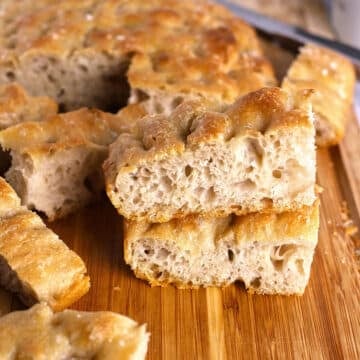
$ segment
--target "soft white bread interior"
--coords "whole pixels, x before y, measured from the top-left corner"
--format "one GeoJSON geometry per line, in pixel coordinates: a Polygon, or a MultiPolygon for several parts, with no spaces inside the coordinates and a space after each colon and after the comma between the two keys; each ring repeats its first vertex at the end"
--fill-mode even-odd
{"type": "Polygon", "coordinates": [[[142,222],[125,221],[124,247],[125,259],[138,277],[149,281],[151,285],[165,285],[172,284],[180,288],[190,288],[202,286],[225,286],[237,281],[242,281],[247,289],[253,292],[264,294],[302,294],[308,282],[312,260],[318,237],[319,220],[318,201],[312,206],[293,212],[261,214],[257,213],[241,216],[230,215],[226,217],[216,218],[189,217],[181,219],[175,219],[167,223],[158,224],[142,222]]]}
{"type": "Polygon", "coordinates": [[[314,127],[308,91],[302,91],[293,96],[278,88],[264,88],[241,98],[224,112],[210,112],[199,102],[186,102],[177,107],[170,116],[148,116],[138,121],[136,126],[121,134],[110,147],[109,157],[104,164],[107,195],[119,213],[132,220],[154,222],[164,222],[191,214],[223,215],[231,213],[242,214],[257,211],[280,211],[297,209],[304,205],[312,205],[315,199],[315,162],[314,127]]]}
{"type": "Polygon", "coordinates": [[[145,325],[139,325],[130,318],[111,312],[87,312],[68,310],[54,314],[49,307],[44,304],[38,304],[25,311],[17,311],[0,318],[0,356],[1,360],[25,359],[39,360],[44,359],[58,360],[71,359],[82,359],[113,360],[117,359],[130,360],[145,360],[149,335],[146,331],[145,325]]]}
{"type": "Polygon", "coordinates": [[[18,193],[24,205],[43,212],[51,220],[62,217],[82,207],[97,197],[104,187],[101,165],[107,156],[109,143],[116,139],[117,134],[116,129],[117,119],[115,115],[105,113],[100,111],[83,108],[77,111],[56,115],[43,122],[28,122],[16,125],[0,132],[0,143],[3,148],[10,151],[12,159],[11,167],[6,174],[6,178],[18,193]]]}
{"type": "Polygon", "coordinates": [[[78,255],[69,249],[63,241],[44,224],[40,217],[20,204],[20,200],[13,189],[0,176],[0,285],[17,294],[27,306],[43,300],[55,310],[60,310],[70,305],[86,293],[90,287],[89,278],[86,274],[86,268],[84,263],[78,255]]]}
{"type": "Polygon", "coordinates": [[[316,143],[320,146],[327,146],[334,145],[340,142],[344,135],[346,123],[350,115],[356,77],[354,68],[350,61],[339,54],[324,48],[309,44],[300,49],[300,53],[289,69],[287,75],[283,81],[282,88],[293,93],[302,89],[316,89],[312,99],[316,131],[316,143]]]}

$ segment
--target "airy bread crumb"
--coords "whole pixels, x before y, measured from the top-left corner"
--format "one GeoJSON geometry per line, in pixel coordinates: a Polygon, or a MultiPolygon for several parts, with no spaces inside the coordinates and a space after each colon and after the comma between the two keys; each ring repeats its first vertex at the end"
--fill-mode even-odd
{"type": "Polygon", "coordinates": [[[312,260],[318,237],[319,220],[318,201],[312,207],[303,207],[300,211],[265,214],[256,213],[238,217],[233,215],[220,218],[187,217],[160,224],[153,224],[142,222],[125,221],[124,246],[125,259],[134,271],[137,277],[147,280],[152,286],[172,284],[180,288],[195,288],[201,286],[226,286],[236,281],[242,281],[249,291],[264,294],[302,294],[308,282],[312,260]]]}
{"type": "Polygon", "coordinates": [[[295,209],[315,202],[315,159],[314,128],[308,92],[304,91],[294,97],[277,88],[265,88],[242,97],[223,113],[206,110],[201,102],[184,102],[169,116],[160,115],[144,117],[133,127],[122,133],[114,143],[110,145],[109,157],[104,164],[105,177],[107,194],[119,213],[130,219],[139,221],[162,222],[192,214],[223,215],[231,213],[242,214],[255,211],[281,211],[295,209]]]}
{"type": "Polygon", "coordinates": [[[108,153],[108,145],[117,138],[117,116],[99,111],[84,108],[76,111],[54,116],[45,121],[39,122],[28,122],[16,125],[0,132],[0,143],[3,148],[10,151],[12,159],[11,167],[6,174],[6,178],[18,193],[24,205],[42,212],[51,220],[66,216],[96,199],[104,187],[104,183],[101,166],[108,153]]]}

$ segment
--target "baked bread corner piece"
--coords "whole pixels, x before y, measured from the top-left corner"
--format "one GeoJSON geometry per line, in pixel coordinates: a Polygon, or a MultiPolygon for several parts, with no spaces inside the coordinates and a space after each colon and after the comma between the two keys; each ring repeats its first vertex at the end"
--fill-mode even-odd
{"type": "Polygon", "coordinates": [[[338,144],[343,138],[347,121],[351,114],[351,107],[353,103],[353,96],[356,77],[354,67],[349,60],[339,54],[328,49],[309,44],[300,49],[300,53],[291,66],[282,84],[282,88],[290,92],[295,92],[301,89],[316,89],[312,99],[316,131],[316,144],[320,146],[329,146],[338,144]]]}
{"type": "Polygon", "coordinates": [[[199,102],[186,102],[177,107],[170,116],[159,115],[143,117],[131,131],[122,133],[110,147],[109,156],[104,165],[107,195],[119,213],[132,220],[154,222],[163,222],[192,214],[202,214],[218,216],[234,213],[239,215],[257,211],[276,211],[295,210],[305,205],[312,205],[316,197],[314,192],[315,178],[315,161],[314,128],[310,101],[311,91],[301,91],[292,96],[278,88],[263,88],[241,98],[223,113],[210,111],[199,102]]]}
{"type": "Polygon", "coordinates": [[[138,277],[149,281],[152,286],[164,286],[172,284],[180,288],[195,288],[201,286],[226,286],[236,281],[242,281],[249,291],[262,294],[302,295],[308,282],[312,260],[318,237],[319,220],[318,201],[312,206],[293,212],[260,214],[255,213],[238,217],[234,215],[218,218],[187,217],[183,219],[177,219],[161,224],[153,224],[142,222],[125,221],[124,247],[125,259],[138,277]]]}
{"type": "Polygon", "coordinates": [[[18,294],[21,300],[28,306],[41,301],[48,303],[55,311],[62,310],[77,300],[87,292],[90,286],[89,278],[86,274],[85,264],[77,254],[69,249],[63,241],[53,232],[47,228],[39,216],[33,212],[20,205],[20,200],[16,193],[4,179],[0,177],[0,284],[7,289],[18,294]]]}
{"type": "Polygon", "coordinates": [[[44,120],[50,116],[56,114],[58,110],[58,105],[51,98],[43,96],[35,97],[30,96],[19,84],[15,83],[0,85],[0,130],[1,130],[19,123],[27,121],[40,121],[44,120]]]}
{"type": "Polygon", "coordinates": [[[95,359],[104,360],[117,359],[140,360],[145,359],[149,335],[146,331],[145,325],[139,325],[130,318],[111,312],[88,312],[69,310],[54,314],[49,307],[44,304],[38,304],[27,310],[14,312],[0,318],[0,358],[6,360],[13,359],[16,353],[16,358],[47,359],[95,359]]]}
{"type": "Polygon", "coordinates": [[[117,116],[96,110],[84,109],[54,116],[45,121],[39,122],[27,122],[10,127],[0,132],[0,145],[5,149],[10,151],[12,161],[11,166],[6,174],[6,178],[18,193],[24,205],[43,212],[51,220],[65,216],[84,206],[97,197],[104,187],[101,165],[107,156],[109,143],[116,139],[116,134],[117,116]]]}

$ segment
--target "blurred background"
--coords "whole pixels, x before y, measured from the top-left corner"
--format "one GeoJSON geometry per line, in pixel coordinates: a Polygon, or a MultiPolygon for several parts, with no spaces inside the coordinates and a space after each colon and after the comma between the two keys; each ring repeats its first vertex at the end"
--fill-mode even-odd
{"type": "Polygon", "coordinates": [[[290,0],[286,1],[282,0],[232,0],[232,2],[237,3],[243,6],[267,15],[292,24],[300,26],[313,33],[330,38],[336,38],[347,44],[360,48],[360,0],[290,0]]]}

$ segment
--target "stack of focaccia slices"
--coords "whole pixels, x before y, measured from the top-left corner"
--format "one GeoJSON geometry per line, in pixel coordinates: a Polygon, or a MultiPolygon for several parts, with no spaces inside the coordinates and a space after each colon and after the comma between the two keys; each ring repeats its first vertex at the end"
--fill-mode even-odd
{"type": "Polygon", "coordinates": [[[319,223],[315,187],[315,134],[310,103],[311,91],[300,91],[293,96],[278,88],[264,88],[244,96],[223,112],[211,111],[198,102],[184,102],[169,115],[148,115],[138,121],[136,126],[121,134],[110,147],[109,156],[104,165],[107,194],[114,205],[125,218],[125,258],[138,276],[147,280],[153,285],[174,284],[179,287],[224,286],[238,280],[243,281],[248,289],[259,293],[278,294],[302,294],[309,278],[311,264],[316,243],[319,223]]]}

